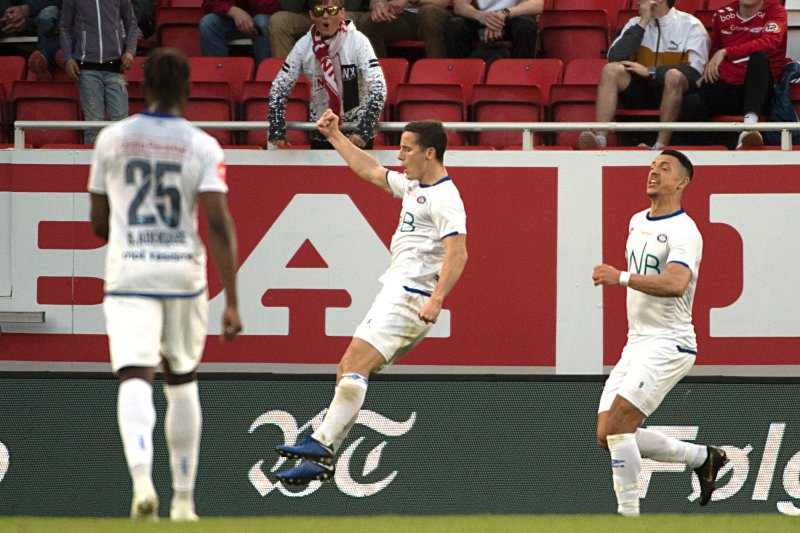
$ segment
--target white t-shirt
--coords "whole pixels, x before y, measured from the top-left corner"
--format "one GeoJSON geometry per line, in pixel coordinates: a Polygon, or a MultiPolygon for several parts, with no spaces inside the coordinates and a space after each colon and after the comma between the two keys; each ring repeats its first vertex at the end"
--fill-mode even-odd
{"type": "Polygon", "coordinates": [[[227,192],[223,151],[216,140],[181,117],[142,113],[115,123],[103,129],[97,138],[93,156],[88,187],[89,192],[107,196],[111,208],[105,278],[106,295],[139,295],[155,297],[189,296],[201,293],[206,288],[206,253],[197,230],[197,200],[200,192],[227,192]]]}
{"type": "Polygon", "coordinates": [[[430,293],[436,286],[445,254],[443,239],[456,234],[466,234],[466,216],[463,203],[458,190],[451,179],[447,177],[430,186],[422,185],[416,180],[408,180],[406,175],[393,171],[387,171],[386,178],[394,196],[403,200],[399,224],[391,243],[391,264],[388,270],[381,276],[380,281],[385,285],[393,283],[415,291],[430,293]]]}
{"type": "Polygon", "coordinates": [[[655,297],[631,288],[627,289],[628,338],[633,341],[653,336],[674,338],[688,348],[697,347],[692,320],[692,307],[702,254],[702,237],[693,221],[682,209],[670,215],[649,219],[649,209],[636,214],[631,218],[625,254],[628,271],[635,274],[654,275],[666,273],[667,263],[681,263],[693,273],[688,286],[682,297],[655,297]]]}

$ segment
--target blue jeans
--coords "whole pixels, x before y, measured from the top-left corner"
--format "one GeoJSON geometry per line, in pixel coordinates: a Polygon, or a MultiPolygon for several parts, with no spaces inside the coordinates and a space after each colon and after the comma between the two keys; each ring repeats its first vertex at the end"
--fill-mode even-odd
{"type": "MultiPolygon", "coordinates": [[[[233,19],[209,13],[202,18],[199,25],[201,44],[201,55],[206,56],[229,56],[228,40],[247,38],[236,27],[233,19]]],[[[270,15],[262,14],[255,14],[253,20],[258,34],[252,38],[253,47],[256,66],[264,59],[271,56],[268,27],[270,15]]]]}
{"type": "Polygon", "coordinates": [[[35,18],[31,17],[27,20],[26,33],[38,36],[38,48],[45,58],[51,67],[55,64],[55,57],[56,53],[60,48],[59,23],[59,8],[55,6],[49,6],[42,9],[35,18]]]}
{"type": "MultiPolygon", "coordinates": [[[[111,72],[88,70],[81,70],[78,84],[84,121],[104,121],[107,108],[109,120],[119,120],[128,116],[128,105],[127,84],[123,74],[111,72]]],[[[84,130],[84,144],[94,144],[98,129],[84,130]]]]}

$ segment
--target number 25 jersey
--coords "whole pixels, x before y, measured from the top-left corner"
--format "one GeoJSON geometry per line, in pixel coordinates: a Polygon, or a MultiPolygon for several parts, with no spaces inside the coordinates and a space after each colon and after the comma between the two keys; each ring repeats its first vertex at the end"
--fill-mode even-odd
{"type": "Polygon", "coordinates": [[[223,151],[215,139],[179,116],[141,113],[110,125],[102,130],[96,141],[88,185],[89,192],[107,196],[111,209],[105,277],[105,294],[110,295],[137,295],[153,297],[176,297],[200,294],[206,287],[206,252],[198,233],[197,204],[199,194],[203,192],[227,192],[223,151]]]}

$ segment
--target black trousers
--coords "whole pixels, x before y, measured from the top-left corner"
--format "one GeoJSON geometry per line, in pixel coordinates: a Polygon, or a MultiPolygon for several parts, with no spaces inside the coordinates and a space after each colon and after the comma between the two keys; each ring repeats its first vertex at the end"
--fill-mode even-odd
{"type": "MultiPolygon", "coordinates": [[[[449,58],[465,58],[470,56],[476,48],[476,42],[480,41],[479,32],[484,28],[478,21],[456,16],[447,21],[444,29],[447,52],[449,58]]],[[[536,19],[530,15],[511,18],[504,31],[503,39],[507,39],[512,42],[511,57],[516,58],[534,58],[537,32],[537,26],[536,19]]]]}

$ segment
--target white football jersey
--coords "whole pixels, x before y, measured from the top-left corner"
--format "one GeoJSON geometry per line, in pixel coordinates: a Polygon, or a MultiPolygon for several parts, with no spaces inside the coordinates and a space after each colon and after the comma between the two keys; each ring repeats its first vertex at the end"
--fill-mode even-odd
{"type": "Polygon", "coordinates": [[[627,289],[627,313],[629,329],[628,338],[635,341],[637,337],[654,336],[675,338],[688,348],[697,348],[692,320],[692,307],[702,254],[702,237],[694,222],[682,209],[673,214],[649,219],[649,209],[636,214],[631,218],[625,254],[628,271],[633,274],[654,275],[666,273],[667,263],[681,263],[693,273],[688,286],[682,297],[655,297],[631,288],[627,289]]]}
{"type": "Polygon", "coordinates": [[[416,180],[410,180],[403,174],[393,171],[387,171],[386,178],[394,196],[402,199],[402,209],[398,226],[391,243],[391,265],[379,280],[385,285],[391,283],[402,286],[415,292],[421,292],[429,295],[436,285],[445,254],[443,239],[456,234],[466,234],[466,216],[463,203],[458,190],[451,179],[447,177],[432,185],[422,185],[416,180]]]}
{"type": "Polygon", "coordinates": [[[198,194],[202,192],[227,192],[223,151],[216,140],[181,117],[142,113],[115,123],[103,129],[97,138],[93,156],[88,187],[89,192],[107,196],[111,209],[105,277],[105,292],[109,295],[139,295],[155,297],[189,296],[201,293],[206,288],[206,252],[198,234],[197,215],[198,194]]]}

